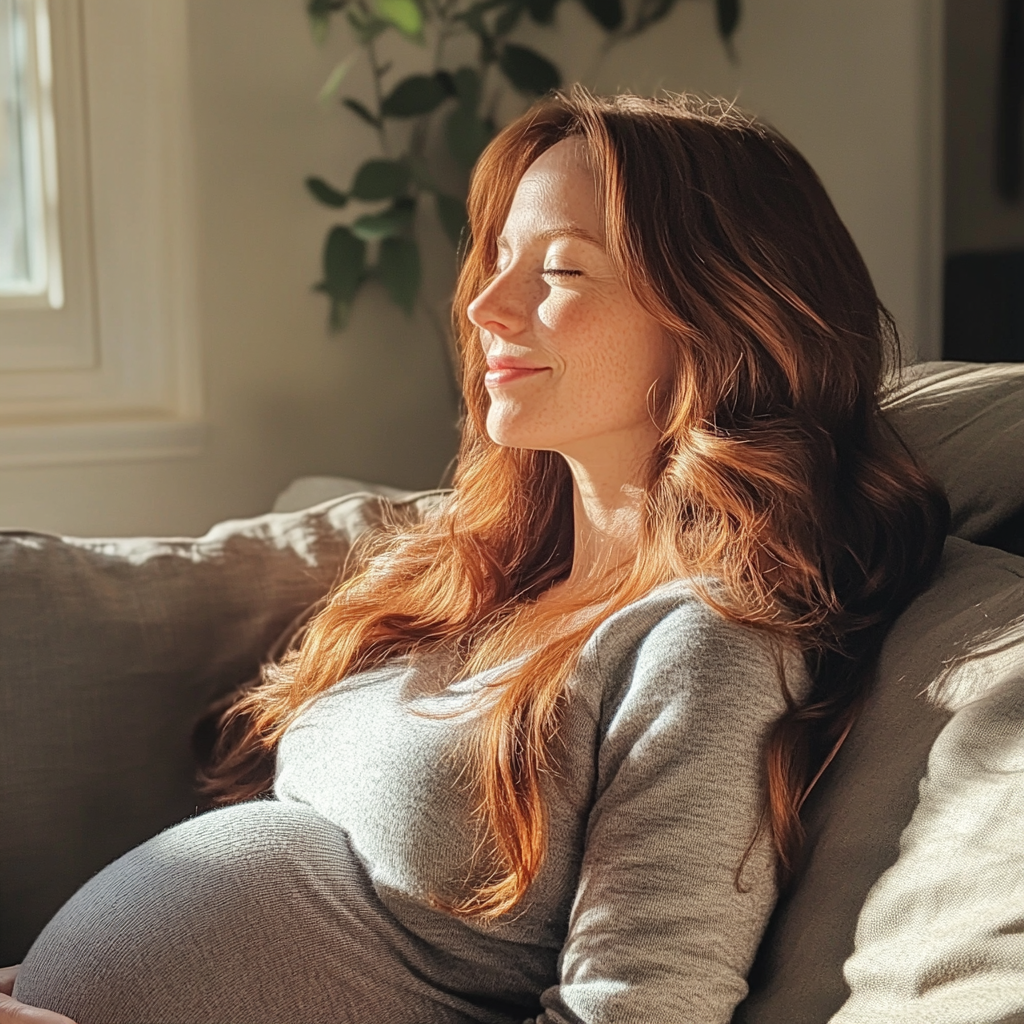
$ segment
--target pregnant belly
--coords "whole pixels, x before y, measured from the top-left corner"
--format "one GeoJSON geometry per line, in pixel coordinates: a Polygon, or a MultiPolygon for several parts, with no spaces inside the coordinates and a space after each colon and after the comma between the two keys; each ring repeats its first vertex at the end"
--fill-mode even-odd
{"type": "Polygon", "coordinates": [[[83,887],[49,923],[30,950],[19,973],[15,995],[26,1003],[59,1011],[84,1024],[179,1024],[270,1022],[366,1022],[460,1024],[470,1021],[504,1024],[524,1016],[518,1008],[472,997],[472,977],[465,977],[465,995],[452,993],[452,963],[403,929],[383,907],[342,830],[301,805],[260,801],[210,812],[164,832],[112,864],[83,887]]]}

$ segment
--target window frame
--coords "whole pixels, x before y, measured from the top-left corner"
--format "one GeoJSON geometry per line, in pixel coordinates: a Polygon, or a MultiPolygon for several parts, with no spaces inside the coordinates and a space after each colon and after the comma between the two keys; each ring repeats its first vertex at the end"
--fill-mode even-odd
{"type": "Polygon", "coordinates": [[[29,167],[31,216],[40,230],[40,253],[35,255],[33,271],[42,269],[41,279],[36,287],[21,291],[0,289],[0,310],[31,308],[62,309],[64,298],[59,223],[59,205],[56,142],[52,88],[52,53],[48,0],[8,0],[14,10],[21,9],[27,35],[25,77],[20,86],[28,98],[28,107],[33,129],[28,140],[29,153],[21,158],[29,167]]]}
{"type": "Polygon", "coordinates": [[[66,300],[62,309],[0,309],[0,466],[158,458],[199,454],[205,434],[196,307],[194,182],[188,74],[187,0],[47,0],[51,26],[57,166],[66,300]]]}

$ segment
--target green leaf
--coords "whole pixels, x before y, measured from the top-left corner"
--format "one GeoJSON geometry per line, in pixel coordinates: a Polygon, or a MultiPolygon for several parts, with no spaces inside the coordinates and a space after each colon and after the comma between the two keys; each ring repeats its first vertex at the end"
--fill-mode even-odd
{"type": "Polygon", "coordinates": [[[476,109],[479,103],[481,92],[481,80],[479,72],[474,68],[467,66],[463,66],[456,71],[453,77],[455,94],[458,98],[460,104],[472,110],[476,109]]]}
{"type": "Polygon", "coordinates": [[[323,253],[323,280],[315,287],[329,296],[332,302],[331,324],[334,329],[342,329],[345,325],[356,293],[365,276],[366,244],[345,226],[336,226],[328,234],[323,253]]]}
{"type": "Polygon", "coordinates": [[[621,0],[582,0],[583,6],[606,31],[614,31],[622,25],[624,15],[621,0]]]}
{"type": "Polygon", "coordinates": [[[421,281],[421,270],[418,246],[414,240],[400,237],[385,238],[381,243],[377,267],[377,273],[393,302],[408,314],[413,312],[421,281]]]}
{"type": "Polygon", "coordinates": [[[634,15],[628,28],[625,33],[626,38],[631,38],[645,31],[651,26],[666,17],[675,6],[676,0],[639,0],[634,15]]]}
{"type": "Polygon", "coordinates": [[[347,97],[342,100],[342,105],[349,109],[365,122],[376,129],[379,129],[381,125],[381,120],[374,115],[365,105],[355,98],[347,97]]]}
{"type": "Polygon", "coordinates": [[[561,75],[557,68],[548,60],[533,50],[522,46],[510,43],[505,46],[501,53],[500,62],[501,69],[515,88],[523,93],[541,95],[561,85],[561,75]]]}
{"type": "Polygon", "coordinates": [[[331,14],[342,9],[345,5],[346,0],[307,0],[307,12],[314,41],[318,44],[323,44],[328,34],[331,14]]]}
{"type": "Polygon", "coordinates": [[[314,17],[321,16],[328,17],[333,13],[340,10],[345,6],[346,0],[308,0],[307,5],[307,12],[310,17],[314,17]]]}
{"type": "Polygon", "coordinates": [[[438,193],[436,199],[438,217],[445,232],[454,245],[458,248],[468,220],[465,204],[461,199],[438,193]]]}
{"type": "Polygon", "coordinates": [[[408,230],[411,225],[415,211],[415,203],[408,199],[404,201],[400,200],[392,207],[379,213],[363,215],[350,226],[353,234],[366,241],[375,241],[396,236],[408,230]]]}
{"type": "Polygon", "coordinates": [[[315,43],[320,46],[325,42],[329,33],[329,28],[330,22],[328,16],[318,15],[311,15],[309,19],[311,34],[315,43]]]}
{"type": "Polygon", "coordinates": [[[349,196],[339,191],[320,178],[316,177],[307,177],[304,182],[308,190],[317,200],[325,205],[337,208],[343,207],[347,204],[349,196]]]}
{"type": "Polygon", "coordinates": [[[448,70],[440,69],[434,72],[435,77],[448,96],[455,96],[457,91],[454,77],[448,70]]]}
{"type": "Polygon", "coordinates": [[[390,23],[365,12],[356,7],[350,7],[345,13],[360,44],[365,46],[390,27],[390,23]]]}
{"type": "Polygon", "coordinates": [[[411,117],[429,113],[435,109],[446,99],[449,94],[443,83],[434,75],[419,75],[410,76],[402,80],[382,102],[381,111],[384,116],[395,117],[411,117]]]}
{"type": "Polygon", "coordinates": [[[547,25],[553,23],[554,17],[555,9],[559,0],[528,0],[527,6],[531,18],[535,23],[547,25]]]}
{"type": "Polygon", "coordinates": [[[455,160],[465,169],[469,169],[473,166],[492,136],[492,132],[489,125],[480,119],[473,109],[460,105],[455,108],[445,121],[445,135],[449,150],[455,160]]]}
{"type": "Polygon", "coordinates": [[[718,31],[724,41],[729,42],[737,28],[741,17],[741,0],[716,0],[716,16],[718,31]]]}
{"type": "Polygon", "coordinates": [[[410,38],[417,39],[421,38],[423,26],[423,15],[421,10],[414,0],[372,0],[373,6],[378,16],[383,20],[395,26],[401,33],[410,38]]]}
{"type": "Polygon", "coordinates": [[[359,55],[359,51],[353,51],[335,65],[318,94],[318,101],[326,102],[333,98],[337,92],[344,78],[359,55]]]}
{"type": "Polygon", "coordinates": [[[409,181],[409,169],[407,163],[400,161],[375,159],[367,161],[358,169],[350,192],[351,196],[361,200],[370,201],[393,198],[402,194],[409,181]]]}

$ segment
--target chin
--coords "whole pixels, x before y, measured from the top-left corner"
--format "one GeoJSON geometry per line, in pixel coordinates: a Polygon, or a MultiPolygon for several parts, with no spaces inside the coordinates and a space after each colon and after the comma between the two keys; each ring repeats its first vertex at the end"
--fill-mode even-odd
{"type": "Polygon", "coordinates": [[[526,429],[524,425],[506,422],[489,422],[487,424],[487,434],[494,443],[503,447],[529,449],[537,449],[549,447],[542,440],[536,436],[536,432],[526,429]]]}
{"type": "Polygon", "coordinates": [[[517,425],[504,418],[497,418],[492,415],[488,417],[486,425],[487,434],[495,444],[505,447],[528,447],[523,443],[525,432],[521,429],[517,429],[517,425]]]}
{"type": "Polygon", "coordinates": [[[503,447],[537,450],[558,450],[561,442],[572,435],[571,430],[557,429],[560,424],[548,423],[542,426],[537,423],[537,417],[522,414],[521,410],[496,410],[492,404],[486,423],[486,433],[494,443],[503,447]]]}

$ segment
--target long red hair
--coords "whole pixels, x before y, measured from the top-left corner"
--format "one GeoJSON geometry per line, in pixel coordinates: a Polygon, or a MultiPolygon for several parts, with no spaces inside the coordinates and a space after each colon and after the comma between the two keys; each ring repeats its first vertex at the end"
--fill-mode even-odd
{"type": "Polygon", "coordinates": [[[788,709],[772,729],[765,746],[766,822],[784,870],[793,865],[802,837],[799,812],[811,778],[846,734],[862,701],[884,630],[927,581],[940,554],[950,515],[945,497],[896,437],[878,409],[885,374],[899,358],[896,332],[854,244],[812,168],[779,133],[728,106],[687,97],[600,99],[578,90],[544,100],[498,135],[475,168],[469,196],[469,234],[454,305],[465,409],[458,465],[450,496],[423,521],[374,532],[363,546],[356,571],[337,587],[292,648],[228,711],[207,789],[222,801],[250,797],[267,785],[257,766],[308,701],[344,677],[396,657],[438,647],[459,651],[465,675],[529,651],[484,707],[474,756],[485,835],[479,885],[441,906],[455,914],[492,919],[515,907],[543,863],[547,833],[543,781],[558,768],[557,733],[568,680],[585,642],[602,619],[670,578],[711,576],[725,584],[701,595],[724,615],[802,651],[815,681],[809,699],[797,703],[779,674],[788,709]],[[543,151],[571,135],[583,140],[599,181],[609,254],[634,297],[662,324],[677,372],[657,400],[661,439],[649,463],[637,557],[624,572],[546,614],[575,613],[569,628],[546,628],[540,594],[569,574],[573,556],[572,480],[557,453],[499,447],[486,435],[485,357],[466,308],[496,272],[496,244],[521,174],[543,151]]]}

